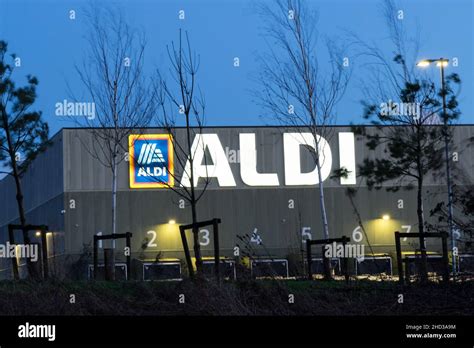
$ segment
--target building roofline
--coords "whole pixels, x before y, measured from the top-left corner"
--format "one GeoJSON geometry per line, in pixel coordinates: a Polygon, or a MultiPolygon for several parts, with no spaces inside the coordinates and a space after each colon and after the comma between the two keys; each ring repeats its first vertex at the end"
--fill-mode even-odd
{"type": "MultiPolygon", "coordinates": [[[[217,125],[215,126],[203,126],[202,129],[225,129],[248,128],[295,128],[308,127],[304,125],[297,126],[293,125],[223,125],[217,125]]],[[[95,129],[99,129],[102,127],[63,127],[52,135],[50,139],[52,139],[65,130],[80,130],[95,129]]],[[[352,124],[345,124],[341,125],[329,125],[324,127],[334,128],[338,128],[358,126],[367,127],[388,127],[390,126],[367,124],[360,125],[352,124]]],[[[145,127],[136,127],[136,129],[161,129],[164,127],[154,126],[149,126],[145,127]]],[[[474,127],[474,123],[469,124],[465,123],[466,124],[454,124],[450,126],[474,127]]],[[[177,126],[173,129],[185,129],[185,126],[177,126]]],[[[110,129],[113,127],[107,127],[104,129],[110,129]]],[[[435,126],[443,126],[441,125],[432,125],[435,126]]],[[[404,128],[404,125],[399,126],[404,128]]],[[[193,128],[198,128],[196,127],[190,127],[193,128]]]]}

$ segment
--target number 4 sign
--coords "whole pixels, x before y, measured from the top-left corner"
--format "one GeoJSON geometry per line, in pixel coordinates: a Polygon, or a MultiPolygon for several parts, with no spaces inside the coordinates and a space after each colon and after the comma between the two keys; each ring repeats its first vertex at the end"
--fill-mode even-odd
{"type": "Polygon", "coordinates": [[[251,236],[250,242],[255,243],[259,245],[262,244],[263,240],[262,239],[259,235],[257,231],[257,228],[255,228],[251,236]]]}

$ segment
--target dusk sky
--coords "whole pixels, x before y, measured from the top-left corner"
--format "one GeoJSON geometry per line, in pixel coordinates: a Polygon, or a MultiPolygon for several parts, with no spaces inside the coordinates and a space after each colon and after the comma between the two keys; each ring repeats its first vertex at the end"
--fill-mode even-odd
{"type": "MultiPolygon", "coordinates": [[[[210,126],[225,125],[264,125],[272,122],[259,116],[265,112],[253,100],[252,90],[259,87],[253,78],[259,70],[257,56],[267,50],[261,18],[255,12],[254,0],[233,0],[229,1],[205,0],[171,1],[158,0],[124,1],[102,1],[102,3],[122,9],[130,25],[145,32],[148,44],[146,50],[146,70],[150,72],[167,65],[166,44],[177,39],[179,27],[188,31],[193,48],[200,54],[201,60],[198,81],[205,96],[207,109],[206,124],[210,126]],[[185,10],[186,20],[179,20],[178,13],[181,9],[185,10]],[[234,57],[240,57],[240,67],[236,68],[233,64],[234,57]]],[[[33,74],[39,78],[38,98],[34,109],[41,110],[51,129],[51,136],[61,128],[75,125],[71,122],[55,115],[55,104],[68,98],[66,84],[79,91],[81,87],[73,64],[79,64],[87,54],[87,46],[84,37],[87,27],[82,12],[88,1],[28,0],[0,0],[0,39],[8,41],[10,53],[15,53],[21,58],[22,66],[16,70],[14,78],[18,85],[23,83],[25,74],[33,74]],[[76,20],[69,19],[69,10],[76,10],[76,20]]],[[[447,67],[447,73],[454,72],[459,74],[463,82],[459,99],[462,116],[457,123],[474,123],[474,108],[472,98],[474,91],[473,37],[474,27],[473,0],[410,0],[397,3],[405,14],[405,26],[408,31],[420,30],[420,43],[419,58],[458,57],[459,67],[447,67]]],[[[347,32],[355,33],[368,42],[376,42],[390,56],[387,31],[380,7],[383,2],[374,0],[316,0],[308,2],[320,13],[317,28],[321,45],[324,37],[337,37],[344,40],[347,32]]],[[[362,95],[359,90],[360,81],[364,78],[363,61],[354,60],[352,77],[346,94],[337,107],[337,124],[361,123],[362,108],[360,102],[362,95]]],[[[432,75],[433,81],[439,83],[438,68],[432,67],[426,72],[432,75]]]]}

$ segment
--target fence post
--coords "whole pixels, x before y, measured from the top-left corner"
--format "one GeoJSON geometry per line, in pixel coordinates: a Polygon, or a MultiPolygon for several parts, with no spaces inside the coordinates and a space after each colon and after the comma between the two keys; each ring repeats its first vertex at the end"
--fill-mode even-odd
{"type": "Polygon", "coordinates": [[[404,283],[403,264],[401,251],[400,236],[400,232],[396,230],[395,235],[396,250],[397,258],[397,264],[399,276],[399,282],[402,286],[404,283]]]}
{"type": "MultiPolygon", "coordinates": [[[[15,257],[11,258],[12,264],[12,266],[13,276],[15,280],[19,280],[19,273],[17,259],[18,258],[15,257]]],[[[16,249],[16,243],[15,243],[13,226],[9,224],[8,227],[9,237],[9,241],[12,246],[13,244],[16,249]]]]}
{"type": "Polygon", "coordinates": [[[185,233],[184,229],[182,227],[184,226],[181,226],[179,227],[184,251],[186,260],[188,266],[188,270],[190,278],[193,278],[194,276],[194,272],[189,249],[185,233]]]}
{"type": "Polygon", "coordinates": [[[215,273],[217,281],[221,280],[220,279],[220,265],[219,244],[219,237],[218,224],[217,219],[213,219],[214,249],[215,269],[215,273]]]}
{"type": "Polygon", "coordinates": [[[97,280],[98,258],[98,237],[99,236],[95,235],[93,237],[93,244],[94,242],[93,251],[93,265],[94,263],[93,276],[94,280],[97,280]]]}
{"type": "Polygon", "coordinates": [[[310,239],[306,239],[306,250],[307,256],[308,274],[308,279],[311,280],[312,280],[312,260],[311,245],[311,241],[310,239]]]}
{"type": "Polygon", "coordinates": [[[126,257],[127,276],[127,280],[130,280],[131,278],[131,237],[132,233],[130,232],[126,232],[126,246],[128,251],[129,251],[127,256],[126,257]]]}
{"type": "Polygon", "coordinates": [[[447,240],[447,236],[444,232],[442,235],[442,241],[443,261],[443,275],[444,273],[443,279],[445,283],[448,283],[449,281],[449,264],[448,257],[447,240]]]}
{"type": "Polygon", "coordinates": [[[43,225],[41,231],[40,229],[41,235],[42,252],[43,256],[43,274],[45,279],[48,279],[49,274],[48,261],[47,242],[47,227],[43,225]]]}
{"type": "Polygon", "coordinates": [[[343,241],[342,241],[344,253],[343,261],[344,275],[346,283],[350,282],[349,281],[348,264],[348,259],[346,253],[345,255],[346,245],[349,240],[349,238],[345,236],[342,237],[343,241]]]}
{"type": "Polygon", "coordinates": [[[114,253],[114,249],[112,248],[104,248],[104,266],[105,280],[115,280],[115,270],[114,253]]]}

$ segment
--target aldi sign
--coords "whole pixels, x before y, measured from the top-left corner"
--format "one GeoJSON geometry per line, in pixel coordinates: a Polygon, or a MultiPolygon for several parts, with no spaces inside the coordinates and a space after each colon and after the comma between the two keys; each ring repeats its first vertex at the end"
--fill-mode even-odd
{"type": "MultiPolygon", "coordinates": [[[[257,171],[257,148],[256,133],[239,133],[239,151],[240,181],[236,180],[237,170],[231,168],[231,161],[217,133],[196,134],[191,147],[191,151],[194,157],[192,162],[188,157],[185,162],[181,178],[177,180],[180,187],[191,187],[191,179],[188,174],[191,170],[191,161],[193,166],[194,187],[198,187],[200,178],[208,179],[214,177],[219,187],[236,187],[242,185],[253,187],[286,186],[315,186],[329,177],[333,168],[333,153],[327,140],[320,136],[307,132],[285,132],[282,137],[283,143],[283,172],[272,171],[266,172],[257,171]],[[302,170],[301,153],[303,147],[318,148],[320,171],[318,176],[316,161],[310,171],[302,170]],[[208,161],[204,161],[206,150],[210,157],[208,161]]],[[[130,171],[130,188],[141,188],[171,187],[174,185],[173,144],[171,135],[165,134],[129,135],[130,171]]],[[[353,132],[339,132],[339,166],[349,171],[347,177],[340,178],[340,185],[355,185],[356,181],[355,140],[353,132]]]]}
{"type": "Polygon", "coordinates": [[[174,178],[173,147],[171,135],[167,134],[133,134],[129,136],[130,168],[129,166],[130,184],[130,188],[152,188],[169,187],[174,185],[174,178]]]}

